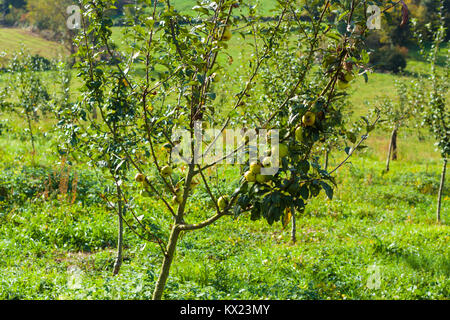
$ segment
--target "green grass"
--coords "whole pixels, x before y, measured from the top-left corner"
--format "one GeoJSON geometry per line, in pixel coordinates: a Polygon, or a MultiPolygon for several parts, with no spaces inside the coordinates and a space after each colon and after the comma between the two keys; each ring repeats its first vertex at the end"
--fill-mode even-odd
{"type": "MultiPolygon", "coordinates": [[[[435,162],[427,165],[408,162],[395,163],[390,174],[382,175],[382,163],[359,156],[339,174],[340,186],[333,201],[328,201],[323,194],[310,203],[306,212],[298,218],[298,244],[290,244],[289,230],[284,230],[280,224],[269,226],[263,221],[253,223],[245,215],[236,220],[225,218],[204,230],[183,235],[168,283],[165,298],[174,299],[448,299],[450,292],[450,267],[449,224],[450,207],[443,205],[444,224],[437,225],[434,220],[436,183],[439,175],[439,168],[435,162]],[[381,280],[379,289],[367,288],[370,267],[375,265],[380,269],[381,280]]],[[[143,242],[130,232],[126,233],[125,261],[120,277],[111,277],[114,258],[115,217],[99,205],[68,204],[64,201],[36,199],[4,214],[0,222],[0,252],[2,256],[0,278],[2,299],[150,299],[161,258],[156,245],[143,242]],[[80,272],[80,288],[74,288],[69,284],[74,279],[71,270],[76,267],[80,272]]],[[[153,200],[137,198],[136,211],[158,224],[168,223],[169,219],[155,205],[153,200]]],[[[213,213],[212,205],[203,200],[205,191],[199,188],[190,207],[189,221],[197,220],[213,213]]],[[[235,180],[234,175],[228,175],[229,180],[235,180]]],[[[448,190],[444,196],[448,202],[448,190]]]]}
{"type": "Polygon", "coordinates": [[[48,58],[52,58],[56,57],[60,55],[66,55],[67,51],[64,47],[56,42],[48,41],[26,30],[21,29],[9,28],[0,28],[0,48],[8,54],[10,54],[18,50],[23,46],[28,49],[31,53],[40,55],[48,58]]]}
{"type": "MultiPolygon", "coordinates": [[[[167,286],[165,298],[172,299],[448,299],[450,295],[450,222],[449,190],[445,190],[441,225],[435,222],[436,197],[441,163],[437,155],[419,159],[415,151],[430,143],[399,136],[400,160],[392,162],[390,173],[382,174],[384,162],[378,160],[378,151],[372,148],[355,156],[338,174],[339,185],[331,202],[323,194],[309,203],[306,212],[297,218],[297,245],[290,244],[290,232],[279,224],[268,226],[265,221],[252,222],[245,214],[237,219],[225,218],[199,232],[186,233],[182,238],[167,286]],[[373,265],[380,271],[380,287],[370,289],[367,284],[373,265]]],[[[125,239],[125,261],[119,277],[111,276],[115,254],[116,216],[106,209],[98,194],[105,185],[101,174],[84,165],[77,165],[70,169],[70,178],[78,171],[80,178],[77,200],[71,205],[70,189],[68,198],[60,197],[58,190],[59,157],[52,152],[54,136],[37,133],[38,153],[33,167],[26,138],[16,120],[8,132],[0,137],[0,185],[14,191],[14,200],[0,205],[0,288],[0,299],[150,299],[162,258],[157,245],[142,241],[127,229],[125,239]],[[41,194],[50,173],[54,184],[46,201],[41,194]]],[[[145,220],[166,229],[171,220],[153,198],[136,198],[136,214],[145,216],[145,220]]],[[[204,189],[198,186],[189,207],[188,222],[200,221],[215,211],[204,189]]],[[[224,188],[232,190],[237,178],[237,170],[229,167],[226,171],[224,188]]],[[[344,157],[344,153],[334,152],[329,166],[337,164],[344,157]]]]}

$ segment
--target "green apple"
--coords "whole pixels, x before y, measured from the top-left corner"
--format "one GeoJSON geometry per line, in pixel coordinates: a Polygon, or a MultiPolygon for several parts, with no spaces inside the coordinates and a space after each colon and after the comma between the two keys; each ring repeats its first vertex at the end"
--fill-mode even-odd
{"type": "Polygon", "coordinates": [[[256,180],[256,175],[250,171],[248,171],[244,174],[244,179],[245,177],[246,181],[251,182],[255,182],[256,180]]]}
{"type": "Polygon", "coordinates": [[[167,177],[171,175],[173,173],[173,169],[169,166],[165,166],[161,169],[161,173],[163,177],[167,177]]]}
{"type": "Polygon", "coordinates": [[[250,165],[250,171],[255,174],[259,174],[261,171],[261,164],[257,162],[252,162],[250,165]]]}
{"type": "Polygon", "coordinates": [[[352,73],[348,72],[344,75],[344,77],[345,81],[349,82],[353,80],[354,79],[354,75],[352,73]]]}
{"type": "Polygon", "coordinates": [[[302,123],[306,126],[313,126],[316,118],[314,113],[310,111],[308,111],[303,115],[302,119],[302,123]]]}
{"type": "Polygon", "coordinates": [[[228,206],[229,202],[229,198],[226,194],[225,196],[223,196],[218,199],[218,203],[217,203],[220,210],[223,210],[228,206]]]}
{"type": "Polygon", "coordinates": [[[226,26],[225,29],[222,40],[229,41],[231,39],[232,35],[231,28],[230,26],[226,26]]]}
{"type": "Polygon", "coordinates": [[[298,127],[295,131],[295,137],[298,142],[302,142],[303,140],[303,129],[302,127],[298,127]]]}
{"type": "Polygon", "coordinates": [[[339,89],[343,90],[349,87],[351,85],[347,82],[342,80],[338,80],[337,84],[339,89]]]}
{"type": "Polygon", "coordinates": [[[136,173],[135,180],[135,181],[141,183],[145,181],[145,176],[143,174],[139,173],[137,175],[136,173]]]}
{"type": "Polygon", "coordinates": [[[214,73],[212,76],[213,83],[214,82],[219,82],[221,79],[221,77],[219,73],[214,73]]]}
{"type": "Polygon", "coordinates": [[[175,190],[175,194],[176,196],[181,198],[182,196],[183,198],[184,193],[183,189],[179,188],[176,188],[175,190]]]}
{"type": "Polygon", "coordinates": [[[265,175],[257,174],[256,177],[256,182],[261,184],[267,182],[267,179],[265,175]]]}
{"type": "Polygon", "coordinates": [[[279,144],[277,148],[277,146],[272,147],[272,154],[276,154],[276,151],[280,152],[279,153],[279,157],[282,158],[286,157],[289,153],[289,151],[288,147],[284,144],[279,144]]]}
{"type": "Polygon", "coordinates": [[[181,204],[183,200],[183,198],[176,195],[174,197],[173,195],[172,201],[177,204],[181,204]]]}
{"type": "Polygon", "coordinates": [[[262,161],[262,165],[265,167],[270,167],[272,163],[272,161],[271,157],[265,157],[262,161]]]}

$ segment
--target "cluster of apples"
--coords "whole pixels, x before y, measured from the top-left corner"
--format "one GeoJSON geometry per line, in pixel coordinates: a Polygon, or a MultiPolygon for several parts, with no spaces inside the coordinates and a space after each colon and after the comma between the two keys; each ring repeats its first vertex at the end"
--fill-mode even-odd
{"type": "Polygon", "coordinates": [[[350,82],[354,79],[354,74],[348,71],[346,72],[342,72],[337,81],[337,85],[339,89],[343,90],[349,87],[350,86],[350,82]]]}
{"type": "MultiPolygon", "coordinates": [[[[272,160],[270,156],[264,158],[261,162],[257,161],[253,161],[250,165],[248,171],[244,173],[244,177],[246,181],[250,182],[254,182],[262,184],[270,181],[273,177],[269,175],[262,175],[260,170],[264,167],[270,167],[272,163],[272,160]]],[[[309,127],[314,125],[316,121],[316,117],[315,113],[311,111],[307,111],[302,118],[302,122],[303,126],[299,126],[295,131],[295,137],[298,142],[303,142],[304,133],[304,127],[309,127]]],[[[287,145],[281,143],[277,146],[273,146],[269,154],[275,154],[278,152],[280,160],[281,159],[289,155],[289,149],[287,145]]]]}
{"type": "MultiPolygon", "coordinates": [[[[175,188],[174,193],[173,202],[178,203],[178,204],[182,202],[183,192],[184,191],[180,188],[179,187],[175,188]]],[[[165,166],[161,168],[161,176],[165,178],[169,177],[173,174],[173,170],[171,166],[165,166]]],[[[141,173],[137,173],[135,177],[135,181],[139,183],[141,183],[145,185],[148,183],[147,179],[145,175],[141,173]]]]}

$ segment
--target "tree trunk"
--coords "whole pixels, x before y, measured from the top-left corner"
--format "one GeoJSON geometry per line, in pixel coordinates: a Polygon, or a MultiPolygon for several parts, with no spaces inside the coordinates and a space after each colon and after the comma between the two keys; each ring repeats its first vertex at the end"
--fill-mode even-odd
{"type": "Polygon", "coordinates": [[[444,187],[445,177],[446,171],[447,159],[444,159],[443,163],[443,167],[441,176],[441,180],[438,195],[437,214],[437,221],[438,223],[441,221],[441,217],[440,213],[441,209],[441,203],[442,195],[444,187]]]}
{"type": "Polygon", "coordinates": [[[117,275],[119,274],[123,259],[123,230],[124,232],[123,223],[123,214],[124,212],[122,204],[122,195],[121,188],[117,186],[118,198],[119,196],[118,205],[118,236],[117,251],[117,255],[116,260],[114,266],[113,275],[117,275]]]}
{"type": "Polygon", "coordinates": [[[398,130],[399,129],[395,128],[392,134],[392,161],[397,160],[397,134],[398,130]]]}
{"type": "Polygon", "coordinates": [[[329,156],[329,150],[327,149],[326,148],[325,153],[324,165],[324,169],[326,172],[328,168],[329,156]]]}
{"type": "Polygon", "coordinates": [[[292,243],[295,244],[296,242],[296,224],[295,209],[293,208],[291,208],[292,220],[291,238],[292,243]]]}
{"type": "MultiPolygon", "coordinates": [[[[395,142],[395,147],[396,149],[396,144],[397,130],[398,130],[395,126],[394,129],[393,129],[390,141],[388,153],[386,164],[386,172],[388,172],[390,168],[390,162],[393,149],[395,142]]],[[[397,152],[395,148],[395,154],[397,152]]],[[[396,154],[395,157],[397,157],[396,154]]]]}
{"type": "Polygon", "coordinates": [[[153,300],[161,300],[167,279],[169,275],[170,269],[175,253],[180,232],[176,224],[172,228],[172,230],[170,235],[169,240],[161,269],[160,274],[157,281],[153,295],[153,300]]]}
{"type": "Polygon", "coordinates": [[[30,133],[30,137],[32,145],[32,149],[33,157],[34,158],[35,153],[36,153],[34,141],[34,137],[31,124],[31,119],[28,111],[26,111],[26,115],[28,124],[29,131],[30,133]]]}

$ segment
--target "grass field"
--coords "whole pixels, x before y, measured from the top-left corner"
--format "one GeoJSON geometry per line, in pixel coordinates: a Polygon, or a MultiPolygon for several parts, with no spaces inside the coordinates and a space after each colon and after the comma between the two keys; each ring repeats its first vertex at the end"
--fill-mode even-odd
{"type": "MultiPolygon", "coordinates": [[[[252,222],[246,214],[237,219],[225,218],[199,232],[183,234],[164,297],[170,299],[450,299],[450,193],[448,187],[444,190],[441,223],[435,223],[436,197],[441,167],[440,158],[428,133],[423,138],[416,127],[399,131],[399,161],[393,161],[389,174],[383,172],[390,131],[379,127],[368,139],[368,149],[356,153],[349,163],[338,172],[339,185],[331,202],[323,192],[307,206],[307,211],[297,218],[297,244],[291,244],[289,227],[284,229],[279,223],[269,227],[265,221],[252,222]],[[371,287],[374,271],[379,281],[371,287]]],[[[117,220],[98,195],[103,189],[106,180],[101,173],[85,164],[63,165],[55,149],[58,134],[53,130],[56,120],[47,119],[34,124],[38,152],[33,159],[30,153],[30,144],[20,115],[0,113],[0,124],[7,126],[0,135],[0,273],[0,299],[150,299],[161,262],[161,255],[157,244],[144,242],[128,229],[125,234],[125,257],[120,276],[112,277],[115,254],[117,220]],[[66,169],[72,183],[76,172],[79,178],[76,195],[60,191],[58,176],[66,169]],[[4,193],[12,195],[7,202],[4,193]]],[[[385,96],[395,97],[393,82],[397,79],[412,79],[415,71],[425,69],[425,62],[410,59],[404,76],[381,73],[370,74],[368,83],[359,77],[348,92],[355,116],[367,114],[369,108],[385,96]]],[[[0,48],[16,50],[23,42],[32,52],[54,58],[62,50],[61,46],[43,40],[22,30],[0,28],[0,48]]],[[[154,199],[137,196],[135,211],[150,223],[161,226],[171,224],[171,218],[154,199]]],[[[188,222],[201,220],[211,215],[214,209],[205,189],[199,185],[188,208],[188,222]]],[[[224,180],[219,193],[232,192],[238,182],[238,168],[220,167],[224,180]]],[[[230,43],[230,52],[236,60],[247,57],[236,36],[230,43]]],[[[56,72],[41,73],[41,78],[56,90],[56,72]]],[[[332,151],[330,168],[345,157],[344,151],[332,151]]],[[[72,87],[75,101],[80,81],[75,80],[72,87]]],[[[175,5],[191,7],[193,1],[180,1],[175,5]]],[[[0,76],[0,86],[8,79],[9,75],[0,76]]],[[[447,174],[446,185],[450,182],[447,174]]],[[[233,67],[238,70],[238,62],[233,67]]]]}
{"type": "Polygon", "coordinates": [[[0,51],[4,51],[9,54],[16,51],[22,47],[22,46],[28,49],[31,53],[40,55],[46,57],[51,58],[55,58],[61,55],[67,55],[67,50],[63,46],[56,42],[48,41],[28,31],[23,29],[9,28],[0,28],[0,51]]]}
{"type": "MultiPolygon", "coordinates": [[[[343,184],[336,190],[335,200],[329,202],[323,194],[310,203],[306,212],[298,220],[297,245],[290,244],[290,232],[278,224],[271,227],[264,222],[253,223],[245,215],[237,220],[227,218],[198,233],[186,233],[181,242],[176,262],[168,284],[166,298],[175,299],[444,299],[449,297],[450,284],[449,205],[443,205],[443,224],[435,224],[435,196],[439,174],[439,163],[435,160],[409,161],[403,160],[393,163],[390,174],[382,174],[383,163],[373,159],[374,150],[365,155],[359,155],[339,173],[338,178],[343,184]],[[379,271],[380,287],[370,289],[367,284],[372,268],[379,271]]],[[[100,200],[86,194],[100,190],[101,176],[87,168],[77,168],[81,176],[78,199],[73,205],[65,198],[45,201],[38,196],[10,208],[0,214],[0,251],[2,255],[0,281],[1,299],[150,299],[160,260],[157,245],[144,243],[131,232],[126,232],[125,264],[119,277],[112,277],[111,272],[114,259],[115,216],[103,207],[100,200]]],[[[33,168],[24,157],[3,157],[15,150],[18,155],[25,146],[21,140],[11,135],[0,139],[2,181],[16,180],[16,192],[33,193],[44,181],[58,160],[43,150],[52,146],[43,144],[39,160],[40,166],[33,168]]],[[[169,218],[150,198],[137,198],[137,214],[144,214],[156,223],[167,223],[169,218]]],[[[204,189],[199,188],[189,209],[192,221],[207,216],[212,209],[204,189]]],[[[233,170],[228,169],[226,189],[232,189],[235,182],[233,170]]],[[[443,203],[448,203],[450,194],[446,190],[443,203]]]]}

